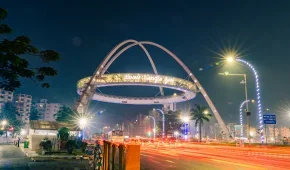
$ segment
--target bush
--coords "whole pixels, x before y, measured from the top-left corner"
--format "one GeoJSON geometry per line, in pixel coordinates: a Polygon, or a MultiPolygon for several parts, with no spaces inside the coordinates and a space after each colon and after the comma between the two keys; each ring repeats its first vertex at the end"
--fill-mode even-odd
{"type": "Polygon", "coordinates": [[[41,141],[39,146],[45,150],[46,151],[50,152],[52,149],[52,142],[49,140],[47,139],[49,138],[45,138],[45,139],[41,141]]]}
{"type": "Polygon", "coordinates": [[[67,148],[69,154],[72,154],[73,150],[76,145],[76,141],[74,140],[68,140],[66,144],[66,148],[67,148]]]}
{"type": "Polygon", "coordinates": [[[67,141],[69,137],[69,129],[67,127],[63,127],[58,130],[59,137],[60,135],[60,140],[65,141],[67,141]]]}
{"type": "Polygon", "coordinates": [[[84,153],[85,153],[86,148],[88,144],[86,142],[82,142],[81,146],[83,154],[84,153]]]}

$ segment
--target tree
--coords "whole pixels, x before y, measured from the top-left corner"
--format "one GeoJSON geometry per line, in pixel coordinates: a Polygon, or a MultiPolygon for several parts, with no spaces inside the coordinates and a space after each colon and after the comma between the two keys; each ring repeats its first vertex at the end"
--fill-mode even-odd
{"type": "Polygon", "coordinates": [[[207,112],[208,108],[207,106],[201,106],[196,104],[194,108],[191,109],[191,120],[195,120],[196,121],[195,123],[195,127],[199,126],[199,140],[201,143],[201,128],[204,122],[205,121],[209,122],[209,118],[212,116],[208,111],[207,112]]]}
{"type": "MultiPolygon", "coordinates": [[[[180,111],[175,111],[169,110],[169,111],[165,113],[165,135],[172,134],[175,132],[173,131],[179,131],[182,124],[182,123],[179,118],[180,114],[180,111]]],[[[163,125],[161,120],[159,123],[159,127],[161,128],[161,133],[162,131],[163,125]]]]}
{"type": "Polygon", "coordinates": [[[30,116],[30,120],[38,120],[39,118],[39,114],[38,110],[34,107],[31,108],[30,116]]]}
{"type": "Polygon", "coordinates": [[[8,124],[8,126],[6,128],[12,127],[13,129],[13,134],[19,133],[21,129],[24,125],[25,124],[21,121],[17,119],[17,116],[21,116],[20,115],[17,111],[15,106],[11,102],[7,102],[2,109],[0,116],[0,120],[7,120],[8,124]]]}
{"type": "MultiPolygon", "coordinates": [[[[54,68],[47,66],[47,65],[60,59],[60,54],[52,50],[39,51],[36,47],[31,44],[31,40],[25,36],[19,36],[12,40],[4,39],[0,40],[0,87],[8,91],[13,91],[21,86],[20,79],[25,78],[32,80],[37,86],[40,82],[43,88],[49,88],[50,84],[44,81],[47,76],[56,76],[57,72],[54,68]],[[31,67],[28,61],[23,57],[31,57],[38,58],[46,65],[39,67],[31,67]]],[[[5,19],[7,15],[7,11],[1,8],[0,9],[0,35],[3,35],[12,33],[12,29],[6,24],[2,24],[1,21],[5,19]]]]}
{"type": "Polygon", "coordinates": [[[76,114],[75,113],[70,107],[66,106],[62,106],[58,112],[54,115],[56,117],[56,121],[63,122],[72,122],[73,118],[76,114]]]}

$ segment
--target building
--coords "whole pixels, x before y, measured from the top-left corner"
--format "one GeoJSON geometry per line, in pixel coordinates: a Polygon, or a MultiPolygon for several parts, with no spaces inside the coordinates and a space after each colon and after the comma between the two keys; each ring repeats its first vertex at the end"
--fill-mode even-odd
{"type": "Polygon", "coordinates": [[[31,95],[23,94],[17,94],[14,99],[16,108],[18,112],[20,115],[21,116],[17,116],[17,118],[27,124],[29,123],[29,119],[30,115],[32,101],[32,97],[31,95]]]}
{"type": "Polygon", "coordinates": [[[9,91],[6,91],[2,89],[0,89],[0,112],[1,110],[4,106],[6,102],[12,102],[13,100],[13,92],[9,91]]]}
{"type": "Polygon", "coordinates": [[[38,112],[39,114],[39,120],[54,121],[55,121],[55,117],[54,115],[59,111],[62,106],[60,103],[48,103],[47,99],[41,99],[39,102],[34,104],[34,106],[38,112]]]}
{"type": "Polygon", "coordinates": [[[70,138],[71,137],[76,138],[80,133],[80,129],[76,126],[72,124],[70,124],[63,122],[49,121],[45,121],[31,120],[29,124],[29,134],[28,138],[29,142],[29,148],[34,151],[39,150],[40,148],[39,144],[44,138],[48,138],[50,140],[54,143],[56,143],[57,133],[58,135],[58,130],[63,127],[65,127],[69,129],[70,138]]]}

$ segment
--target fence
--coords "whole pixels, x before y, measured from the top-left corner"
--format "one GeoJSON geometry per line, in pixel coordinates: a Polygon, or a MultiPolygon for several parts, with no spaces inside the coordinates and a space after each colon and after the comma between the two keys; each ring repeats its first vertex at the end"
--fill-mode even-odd
{"type": "Polygon", "coordinates": [[[107,141],[104,141],[103,150],[103,159],[102,170],[139,170],[140,168],[140,145],[136,144],[120,144],[107,141]]]}

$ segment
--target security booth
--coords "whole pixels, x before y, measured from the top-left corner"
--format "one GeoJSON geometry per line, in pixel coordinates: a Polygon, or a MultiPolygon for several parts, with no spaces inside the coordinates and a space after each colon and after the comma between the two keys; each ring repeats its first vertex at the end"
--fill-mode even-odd
{"type": "Polygon", "coordinates": [[[66,122],[48,121],[37,120],[33,120],[31,121],[30,122],[29,133],[28,137],[29,141],[29,148],[33,151],[39,150],[40,148],[39,143],[45,138],[52,141],[56,141],[57,137],[58,131],[61,127],[67,127],[70,131],[70,136],[76,136],[80,133],[80,129],[72,124],[64,123],[66,122]]]}

